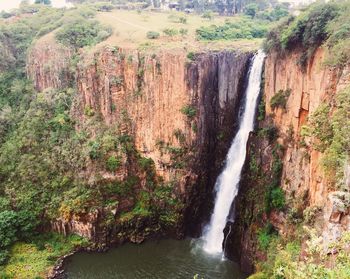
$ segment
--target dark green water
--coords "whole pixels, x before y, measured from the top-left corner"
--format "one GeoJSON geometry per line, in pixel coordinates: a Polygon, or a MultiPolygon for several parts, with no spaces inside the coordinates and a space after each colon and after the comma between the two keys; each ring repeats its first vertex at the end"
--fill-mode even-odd
{"type": "Polygon", "coordinates": [[[237,279],[246,278],[239,271],[237,265],[230,261],[207,255],[199,246],[198,241],[188,239],[184,240],[168,240],[150,241],[140,245],[132,244],[126,244],[117,248],[112,249],[105,253],[90,253],[84,252],[73,255],[69,260],[65,268],[68,279],[106,279],[110,278],[131,279],[192,279],[198,273],[198,279],[237,279]]]}

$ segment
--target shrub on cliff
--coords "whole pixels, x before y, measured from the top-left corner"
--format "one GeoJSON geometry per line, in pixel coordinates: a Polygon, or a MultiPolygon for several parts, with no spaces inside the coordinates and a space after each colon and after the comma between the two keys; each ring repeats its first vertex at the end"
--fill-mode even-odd
{"type": "Polygon", "coordinates": [[[194,108],[194,107],[190,105],[188,105],[184,106],[181,110],[181,112],[185,115],[190,119],[194,118],[195,117],[197,112],[196,108],[194,108]]]}
{"type": "Polygon", "coordinates": [[[109,37],[112,33],[111,28],[103,26],[99,22],[82,19],[77,20],[65,25],[56,33],[56,37],[57,41],[63,44],[71,47],[75,49],[81,48],[85,46],[89,46],[94,45],[104,40],[109,37]]]}
{"type": "Polygon", "coordinates": [[[106,165],[106,169],[111,172],[113,172],[117,170],[117,169],[121,164],[120,158],[118,158],[115,156],[110,156],[107,160],[106,165]]]}
{"type": "Polygon", "coordinates": [[[334,1],[326,4],[315,4],[297,17],[292,17],[282,22],[268,33],[264,45],[264,49],[267,53],[273,50],[277,52],[287,52],[297,48],[302,50],[298,63],[304,71],[308,61],[313,55],[315,51],[319,46],[324,45],[328,50],[328,54],[326,58],[326,65],[335,66],[343,66],[350,62],[350,20],[349,16],[350,10],[350,5],[349,1],[339,2],[334,1]]]}
{"type": "Polygon", "coordinates": [[[291,92],[290,88],[285,90],[280,90],[271,98],[270,105],[273,110],[279,107],[285,109],[286,109],[286,106],[288,98],[291,92]]]}
{"type": "Polygon", "coordinates": [[[309,118],[308,126],[306,128],[309,136],[313,136],[312,147],[324,153],[322,159],[322,164],[327,178],[333,187],[339,190],[347,190],[348,186],[346,180],[345,172],[346,165],[349,165],[350,151],[349,137],[350,133],[350,87],[347,87],[336,95],[335,100],[335,105],[332,111],[328,104],[321,104],[309,118]]]}

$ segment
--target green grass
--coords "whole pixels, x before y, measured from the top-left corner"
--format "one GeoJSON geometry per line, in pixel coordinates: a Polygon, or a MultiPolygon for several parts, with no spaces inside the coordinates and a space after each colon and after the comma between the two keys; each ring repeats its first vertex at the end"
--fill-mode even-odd
{"type": "Polygon", "coordinates": [[[136,11],[114,10],[112,12],[106,13],[98,13],[96,19],[103,24],[113,27],[115,33],[105,41],[110,45],[118,45],[122,47],[137,47],[146,43],[152,43],[150,48],[155,49],[160,47],[165,49],[184,48],[188,50],[209,49],[235,48],[246,49],[257,49],[261,43],[263,39],[241,39],[233,41],[222,40],[210,41],[197,41],[196,30],[202,27],[207,28],[212,25],[221,26],[228,22],[234,23],[241,21],[242,16],[231,17],[223,16],[214,16],[210,21],[196,14],[192,14],[188,15],[181,12],[160,12],[142,11],[142,13],[137,13],[136,11]],[[161,34],[157,39],[151,38],[147,38],[147,35],[150,31],[161,34]],[[171,30],[171,36],[163,33],[164,30],[171,30]],[[173,18],[181,19],[183,20],[173,20],[173,18]]]}
{"type": "Polygon", "coordinates": [[[86,246],[88,242],[84,239],[75,235],[71,235],[67,237],[53,233],[41,235],[29,243],[23,242],[18,242],[13,245],[10,251],[10,258],[6,266],[0,267],[0,278],[14,278],[18,279],[39,278],[45,278],[49,271],[54,265],[58,258],[73,251],[77,247],[86,246]]]}

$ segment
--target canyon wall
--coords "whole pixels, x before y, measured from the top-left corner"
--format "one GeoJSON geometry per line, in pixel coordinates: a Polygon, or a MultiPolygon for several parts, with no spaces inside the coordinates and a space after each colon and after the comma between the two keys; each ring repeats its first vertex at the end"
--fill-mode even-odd
{"type": "MultiPolygon", "coordinates": [[[[187,52],[181,49],[159,50],[143,50],[105,46],[93,51],[80,52],[74,74],[77,94],[71,112],[76,122],[76,130],[88,124],[92,116],[97,116],[106,126],[132,136],[137,152],[144,157],[154,160],[156,173],[165,181],[175,181],[173,191],[175,196],[183,201],[184,206],[181,210],[182,220],[178,235],[189,234],[198,235],[203,218],[209,216],[213,201],[212,190],[216,177],[220,170],[236,128],[238,112],[246,74],[252,53],[244,53],[237,51],[229,51],[198,53],[192,61],[187,58],[187,52]],[[175,161],[173,151],[181,153],[175,161]]],[[[74,57],[71,51],[52,42],[44,48],[40,43],[32,47],[28,56],[27,67],[28,76],[32,79],[37,90],[41,91],[50,88],[61,88],[71,84],[72,72],[71,67],[74,57]]],[[[53,222],[53,229],[65,233],[74,232],[98,241],[102,214],[98,212],[84,217],[67,220],[61,219],[53,222]]],[[[99,167],[91,164],[84,175],[88,176],[99,167]]],[[[101,177],[111,180],[118,179],[104,172],[100,172],[101,177]]],[[[140,188],[144,187],[141,181],[140,188]]],[[[119,178],[124,176],[120,173],[119,178]]]]}
{"type": "Polygon", "coordinates": [[[256,237],[258,230],[262,223],[271,223],[281,236],[295,234],[295,225],[292,221],[302,217],[305,208],[314,209],[317,214],[316,222],[313,227],[322,235],[324,243],[328,243],[341,235],[341,233],[350,229],[348,210],[340,207],[344,202],[341,197],[334,197],[347,194],[335,190],[325,176],[321,160],[323,154],[314,148],[311,143],[314,139],[312,137],[303,135],[303,126],[308,124],[308,119],[316,110],[321,103],[328,103],[332,109],[335,103],[335,95],[350,84],[350,68],[346,67],[342,69],[331,68],[324,65],[325,57],[325,51],[320,47],[308,62],[307,67],[302,70],[296,63],[301,54],[299,50],[283,55],[274,52],[268,55],[265,64],[263,96],[266,114],[265,119],[260,119],[256,132],[252,134],[250,141],[247,160],[241,183],[241,187],[239,197],[236,203],[237,217],[234,236],[231,240],[229,254],[239,259],[243,270],[251,273],[254,269],[254,263],[256,259],[264,260],[264,253],[258,249],[256,237]],[[260,174],[253,175],[254,166],[259,166],[261,173],[270,174],[273,168],[274,155],[276,144],[280,146],[282,150],[279,155],[283,166],[280,185],[285,194],[287,208],[281,211],[273,210],[269,214],[264,213],[264,197],[269,183],[269,179],[260,174]],[[271,108],[271,99],[279,92],[288,92],[285,107],[271,108]],[[276,127],[277,137],[276,142],[263,136],[264,130],[273,132],[276,127]]]}

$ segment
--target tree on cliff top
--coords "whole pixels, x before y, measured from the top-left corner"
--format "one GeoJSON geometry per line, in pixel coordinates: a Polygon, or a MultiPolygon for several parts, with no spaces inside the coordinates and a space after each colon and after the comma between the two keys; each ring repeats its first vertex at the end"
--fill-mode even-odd
{"type": "Polygon", "coordinates": [[[79,19],[68,24],[63,27],[57,32],[56,37],[57,41],[63,44],[74,48],[75,49],[81,48],[85,46],[89,46],[94,45],[104,40],[109,37],[112,33],[112,29],[110,27],[106,27],[102,25],[96,21],[92,21],[84,19],[79,19]]]}

